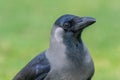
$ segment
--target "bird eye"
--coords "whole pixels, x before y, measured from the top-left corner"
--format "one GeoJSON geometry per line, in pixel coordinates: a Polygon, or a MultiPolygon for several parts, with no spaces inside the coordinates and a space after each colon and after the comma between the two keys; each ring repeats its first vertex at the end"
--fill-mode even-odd
{"type": "Polygon", "coordinates": [[[70,24],[69,22],[68,22],[66,22],[62,25],[67,28],[72,26],[70,24]]]}

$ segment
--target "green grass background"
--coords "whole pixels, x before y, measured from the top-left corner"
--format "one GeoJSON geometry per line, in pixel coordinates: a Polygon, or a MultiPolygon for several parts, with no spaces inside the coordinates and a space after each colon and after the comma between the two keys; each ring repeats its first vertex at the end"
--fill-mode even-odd
{"type": "Polygon", "coordinates": [[[85,43],[89,49],[94,60],[96,70],[94,75],[93,80],[120,80],[120,0],[50,0],[0,0],[0,80],[11,80],[18,71],[25,66],[26,62],[27,63],[38,54],[38,53],[43,51],[48,48],[49,44],[50,32],[52,26],[55,20],[60,16],[64,14],[72,14],[80,16],[90,16],[95,17],[97,21],[96,24],[92,25],[93,26],[87,28],[83,33],[82,37],[85,43]]]}

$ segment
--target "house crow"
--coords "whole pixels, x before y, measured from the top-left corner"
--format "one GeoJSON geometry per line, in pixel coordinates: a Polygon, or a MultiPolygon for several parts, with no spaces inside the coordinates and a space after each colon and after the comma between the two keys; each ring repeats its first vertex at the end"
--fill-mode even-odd
{"type": "Polygon", "coordinates": [[[45,51],[41,53],[27,64],[14,78],[13,80],[91,80],[92,77],[94,73],[94,66],[93,61],[88,50],[84,44],[81,37],[82,31],[87,27],[96,22],[97,21],[93,18],[89,17],[81,17],[69,14],[66,14],[57,19],[54,24],[51,31],[50,43],[49,48],[45,51]]]}

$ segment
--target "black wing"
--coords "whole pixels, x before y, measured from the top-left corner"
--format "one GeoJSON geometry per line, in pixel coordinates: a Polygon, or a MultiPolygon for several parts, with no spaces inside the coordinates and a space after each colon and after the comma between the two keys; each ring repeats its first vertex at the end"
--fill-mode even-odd
{"type": "Polygon", "coordinates": [[[41,53],[43,54],[40,54],[27,64],[14,78],[13,80],[43,80],[47,75],[47,74],[50,70],[50,65],[46,57],[45,52],[41,53]]]}

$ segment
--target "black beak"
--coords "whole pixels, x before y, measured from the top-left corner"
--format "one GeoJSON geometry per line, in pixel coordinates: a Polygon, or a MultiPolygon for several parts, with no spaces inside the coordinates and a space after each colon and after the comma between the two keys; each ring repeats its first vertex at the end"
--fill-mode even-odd
{"type": "Polygon", "coordinates": [[[86,27],[96,22],[96,19],[89,17],[85,17],[81,18],[83,22],[84,27],[86,27]]]}
{"type": "Polygon", "coordinates": [[[91,25],[96,22],[96,19],[95,19],[91,17],[81,17],[83,18],[79,18],[76,23],[75,30],[76,31],[82,30],[83,29],[91,25]]]}

